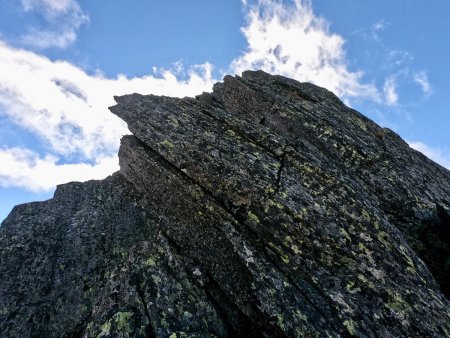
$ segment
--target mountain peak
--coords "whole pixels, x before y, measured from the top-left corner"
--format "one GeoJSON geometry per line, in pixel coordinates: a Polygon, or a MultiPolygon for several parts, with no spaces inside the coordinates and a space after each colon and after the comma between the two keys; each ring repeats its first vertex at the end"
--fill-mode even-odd
{"type": "Polygon", "coordinates": [[[120,171],[102,181],[71,183],[58,187],[53,200],[17,206],[2,224],[0,231],[0,330],[5,337],[43,336],[48,337],[231,337],[356,336],[360,337],[447,336],[449,331],[448,270],[450,215],[450,172],[409,147],[398,135],[343,104],[338,97],[326,89],[260,71],[246,71],[239,77],[227,76],[209,92],[190,99],[136,94],[115,97],[117,104],[109,109],[125,121],[133,135],[123,137],[119,153],[120,171]]]}

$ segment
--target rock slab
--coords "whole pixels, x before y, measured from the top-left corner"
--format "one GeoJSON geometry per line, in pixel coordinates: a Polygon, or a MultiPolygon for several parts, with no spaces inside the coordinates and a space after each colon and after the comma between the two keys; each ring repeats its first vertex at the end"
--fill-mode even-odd
{"type": "Polygon", "coordinates": [[[450,172],[409,147],[399,136],[346,106],[333,93],[317,86],[258,71],[247,71],[240,77],[227,76],[209,92],[193,98],[176,98],[135,94],[118,97],[111,111],[125,121],[133,135],[123,137],[119,153],[120,171],[103,180],[60,185],[51,200],[16,206],[0,228],[0,337],[428,337],[450,337],[450,304],[447,298],[450,292],[450,172]]]}

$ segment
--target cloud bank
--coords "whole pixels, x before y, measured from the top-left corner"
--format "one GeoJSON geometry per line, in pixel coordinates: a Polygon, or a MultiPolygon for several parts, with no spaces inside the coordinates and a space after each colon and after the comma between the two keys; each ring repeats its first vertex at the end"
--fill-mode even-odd
{"type": "MultiPolygon", "coordinates": [[[[109,112],[108,107],[114,104],[113,96],[134,93],[165,95],[182,97],[195,95],[210,90],[214,81],[211,74],[212,66],[208,63],[191,67],[184,71],[177,66],[175,70],[154,69],[154,74],[141,77],[130,78],[120,75],[112,79],[99,74],[91,75],[75,65],[62,61],[52,61],[45,57],[29,51],[14,48],[0,41],[0,113],[18,126],[39,137],[48,149],[48,154],[33,153],[28,149],[0,149],[1,163],[13,163],[9,165],[4,165],[0,174],[0,186],[9,186],[14,185],[34,190],[43,190],[50,189],[60,182],[80,179],[80,175],[75,175],[76,168],[84,168],[81,164],[86,162],[95,163],[89,172],[96,173],[111,173],[117,169],[117,163],[107,159],[115,158],[122,135],[128,133],[125,123],[109,112]],[[80,162],[73,164],[60,164],[60,161],[75,158],[80,162]],[[184,80],[179,80],[182,71],[184,80]],[[40,171],[43,167],[52,169],[40,171]]],[[[88,179],[90,175],[84,174],[83,180],[88,179]]],[[[96,174],[90,178],[99,178],[96,174]]]]}

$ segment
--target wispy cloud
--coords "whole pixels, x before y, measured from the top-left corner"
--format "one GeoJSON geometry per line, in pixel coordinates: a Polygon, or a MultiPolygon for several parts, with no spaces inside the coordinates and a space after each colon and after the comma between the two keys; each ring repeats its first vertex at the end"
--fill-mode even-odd
{"type": "MultiPolygon", "coordinates": [[[[415,58],[414,54],[407,50],[398,48],[398,46],[391,46],[385,38],[386,35],[397,28],[398,23],[393,23],[387,22],[384,18],[377,21],[353,32],[353,39],[359,39],[358,48],[365,52],[365,58],[358,61],[365,63],[364,68],[367,72],[366,76],[374,78],[386,78],[380,89],[381,95],[381,102],[388,106],[396,106],[396,109],[401,109],[415,103],[411,101],[410,91],[411,85],[419,85],[424,95],[429,96],[432,92],[432,87],[429,81],[425,70],[419,71],[415,68],[414,62],[415,58]]],[[[416,102],[420,100],[420,96],[415,96],[416,102]]]]}
{"type": "Polygon", "coordinates": [[[411,64],[414,59],[414,56],[409,52],[405,50],[404,50],[393,49],[389,51],[387,61],[391,64],[398,67],[401,66],[403,67],[408,65],[411,64]]]}
{"type": "Polygon", "coordinates": [[[247,49],[242,55],[234,59],[230,67],[233,72],[239,73],[247,69],[262,69],[268,72],[289,76],[301,81],[309,81],[325,87],[343,98],[363,97],[378,101],[380,100],[380,94],[374,84],[362,82],[363,73],[358,71],[349,71],[347,64],[343,37],[330,32],[328,22],[324,19],[316,16],[313,12],[311,2],[307,0],[294,0],[289,5],[282,1],[270,0],[260,0],[255,2],[243,1],[247,11],[247,24],[242,29],[248,44],[247,49]]]}
{"type": "Polygon", "coordinates": [[[21,37],[21,41],[24,45],[40,49],[44,49],[52,47],[65,48],[72,44],[76,39],[78,29],[83,25],[89,22],[89,18],[87,14],[83,12],[77,1],[73,0],[21,0],[22,6],[25,11],[29,12],[34,11],[43,17],[45,22],[45,27],[29,27],[28,32],[21,37]]]}
{"type": "Polygon", "coordinates": [[[409,142],[409,146],[414,149],[420,152],[437,163],[450,170],[450,153],[447,153],[440,149],[431,147],[422,142],[409,142]]]}
{"type": "Polygon", "coordinates": [[[398,94],[396,88],[396,81],[395,76],[389,76],[386,80],[384,84],[383,90],[386,102],[389,105],[393,105],[397,104],[398,98],[398,94]]]}
{"type": "Polygon", "coordinates": [[[375,41],[380,42],[381,40],[379,33],[383,31],[391,24],[389,23],[383,19],[372,24],[370,28],[371,36],[375,41]]]}
{"type": "Polygon", "coordinates": [[[80,6],[76,1],[72,0],[21,0],[22,7],[26,11],[36,11],[43,12],[46,16],[51,17],[74,10],[79,10],[80,6]]]}
{"type": "Polygon", "coordinates": [[[427,73],[424,71],[419,71],[413,75],[413,78],[416,83],[419,84],[424,94],[427,95],[431,94],[432,90],[428,77],[427,73]]]}
{"type": "Polygon", "coordinates": [[[33,28],[25,35],[23,35],[21,39],[22,43],[28,46],[32,46],[39,49],[44,49],[52,47],[65,48],[75,42],[76,38],[76,34],[75,29],[71,29],[64,31],[59,32],[49,31],[41,31],[33,28]]]}
{"type": "Polygon", "coordinates": [[[373,24],[372,23],[372,27],[373,31],[381,31],[385,29],[385,28],[390,25],[383,19],[378,21],[373,24]]]}

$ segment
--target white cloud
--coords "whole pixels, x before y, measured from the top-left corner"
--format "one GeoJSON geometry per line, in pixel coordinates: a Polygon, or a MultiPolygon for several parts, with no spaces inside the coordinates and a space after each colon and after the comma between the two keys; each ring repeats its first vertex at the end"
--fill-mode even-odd
{"type": "Polygon", "coordinates": [[[427,95],[431,93],[433,91],[429,82],[427,73],[424,71],[419,71],[413,75],[413,78],[416,83],[419,84],[424,94],[427,95]]]}
{"type": "Polygon", "coordinates": [[[94,165],[84,163],[72,164],[57,164],[58,159],[50,154],[43,157],[27,149],[19,148],[6,149],[0,150],[0,163],[3,163],[0,167],[0,187],[19,187],[36,192],[47,191],[53,188],[58,184],[65,183],[69,181],[84,181],[92,179],[103,179],[119,168],[117,156],[109,157],[99,158],[94,165]]]}
{"type": "Polygon", "coordinates": [[[446,153],[440,149],[434,148],[427,145],[421,142],[408,142],[409,146],[414,149],[422,153],[429,158],[450,170],[450,154],[446,153]]]}
{"type": "Polygon", "coordinates": [[[248,42],[247,50],[240,56],[234,59],[230,67],[232,72],[239,73],[248,69],[261,69],[271,73],[275,73],[291,77],[301,81],[309,81],[327,88],[343,98],[362,97],[368,98],[380,102],[380,96],[376,87],[372,84],[362,83],[362,72],[353,72],[348,69],[344,47],[344,41],[342,37],[329,31],[327,20],[316,16],[313,12],[311,2],[307,0],[294,0],[291,5],[275,0],[260,0],[253,4],[244,3],[248,12],[246,26],[241,29],[248,42]]]}
{"type": "MultiPolygon", "coordinates": [[[[0,101],[1,113],[7,115],[11,121],[43,139],[48,147],[48,152],[59,158],[78,158],[83,161],[92,161],[96,159],[116,156],[121,136],[128,133],[125,123],[109,112],[108,107],[114,104],[113,96],[134,93],[179,96],[191,96],[210,90],[214,81],[212,77],[212,66],[208,63],[191,67],[184,72],[186,79],[181,81],[177,76],[182,71],[177,65],[177,72],[155,69],[156,75],[147,75],[142,77],[128,78],[123,75],[110,79],[99,74],[89,75],[82,69],[65,61],[52,61],[47,58],[32,52],[14,48],[0,41],[0,101]]],[[[39,186],[39,182],[24,181],[25,174],[17,177],[17,186],[39,186]]],[[[5,165],[1,161],[3,168],[13,170],[8,174],[4,172],[0,184],[4,184],[5,177],[13,177],[15,168],[5,165]]],[[[51,158],[45,157],[43,160],[48,166],[53,165],[57,171],[60,165],[51,158]]],[[[28,168],[29,158],[15,156],[14,164],[24,158],[24,166],[28,168]]],[[[65,168],[62,172],[69,174],[73,172],[65,168]]],[[[66,180],[79,179],[76,175],[71,179],[68,175],[66,180]]],[[[30,174],[30,181],[38,177],[30,174]]],[[[23,170],[24,174],[32,171],[23,170]]],[[[11,180],[5,180],[11,185],[11,180]]],[[[12,159],[8,156],[5,161],[12,159]]]]}
{"type": "Polygon", "coordinates": [[[390,24],[383,19],[381,20],[380,20],[371,25],[370,31],[371,35],[371,38],[380,43],[381,41],[381,39],[379,33],[385,30],[390,24]]]}
{"type": "Polygon", "coordinates": [[[22,7],[26,11],[32,11],[32,10],[44,12],[47,15],[51,16],[58,15],[62,13],[67,13],[68,11],[76,9],[77,10],[80,8],[78,3],[73,0],[21,0],[22,7]]]}
{"type": "Polygon", "coordinates": [[[378,21],[373,24],[372,25],[372,29],[375,31],[383,31],[389,24],[383,19],[378,21]]]}
{"type": "Polygon", "coordinates": [[[389,51],[388,62],[389,64],[393,64],[397,66],[401,66],[409,64],[414,60],[414,56],[409,52],[405,50],[403,50],[393,49],[389,51]]]}
{"type": "Polygon", "coordinates": [[[21,37],[21,41],[25,45],[41,49],[45,49],[51,47],[65,48],[71,44],[76,40],[78,29],[84,24],[89,23],[89,17],[82,10],[77,1],[73,0],[21,0],[22,6],[25,11],[33,11],[43,16],[47,24],[45,28],[29,27],[28,32],[21,37]]]}
{"type": "Polygon", "coordinates": [[[398,100],[398,96],[396,88],[396,80],[394,76],[389,76],[386,80],[384,84],[383,90],[386,102],[389,105],[394,105],[396,104],[398,100]]]}
{"type": "Polygon", "coordinates": [[[71,29],[66,31],[59,32],[47,31],[40,31],[35,29],[31,29],[29,33],[23,36],[21,40],[26,45],[35,47],[41,49],[45,49],[51,47],[65,48],[71,44],[76,40],[76,34],[75,30],[71,29]]]}

